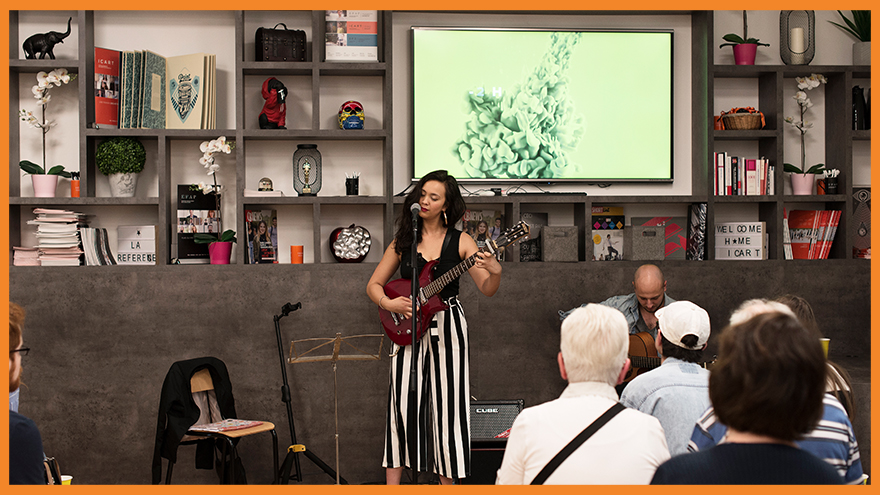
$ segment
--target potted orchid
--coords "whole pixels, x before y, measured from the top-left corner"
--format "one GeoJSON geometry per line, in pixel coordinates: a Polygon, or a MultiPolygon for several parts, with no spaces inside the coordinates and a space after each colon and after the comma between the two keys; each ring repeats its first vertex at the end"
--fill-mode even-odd
{"type": "Polygon", "coordinates": [[[736,65],[754,65],[757,48],[759,46],[771,46],[768,44],[762,43],[756,38],[748,38],[748,32],[747,11],[743,9],[743,35],[741,38],[738,34],[730,33],[725,35],[721,38],[728,43],[720,44],[720,48],[727,46],[732,46],[733,48],[736,65]]]}
{"type": "MultiPolygon", "coordinates": [[[[220,225],[220,212],[221,208],[220,195],[222,188],[217,182],[217,173],[221,167],[216,163],[216,153],[222,153],[229,154],[235,147],[235,141],[227,142],[224,135],[214,140],[202,142],[199,149],[204,153],[199,162],[207,169],[207,174],[213,177],[213,184],[207,184],[203,182],[189,187],[194,190],[199,190],[204,194],[214,194],[216,203],[217,220],[220,225]]],[[[234,230],[227,229],[219,235],[208,233],[196,233],[193,240],[199,244],[208,244],[209,253],[211,264],[229,264],[232,246],[237,241],[234,230]]]]}
{"type": "Polygon", "coordinates": [[[36,197],[54,197],[58,177],[71,178],[70,172],[65,171],[63,165],[56,165],[50,168],[46,167],[46,135],[51,128],[56,125],[55,121],[46,120],[46,109],[51,98],[50,91],[53,85],[58,86],[69,83],[77,75],[70,75],[65,68],[57,68],[48,73],[41,71],[36,76],[37,84],[31,88],[41,112],[39,120],[32,112],[21,109],[19,113],[20,119],[31,127],[41,129],[42,139],[42,166],[28,160],[21,160],[19,164],[21,170],[28,174],[31,174],[36,197]]]}
{"type": "Polygon", "coordinates": [[[793,194],[798,195],[811,195],[814,181],[815,182],[816,175],[824,172],[824,163],[818,163],[807,169],[805,163],[805,135],[808,130],[813,127],[813,123],[805,120],[806,111],[813,105],[806,92],[815,88],[823,83],[827,83],[827,79],[822,74],[812,74],[808,77],[796,77],[799,91],[792,97],[798,102],[800,114],[800,120],[796,120],[792,117],[785,117],[784,121],[798,130],[800,134],[801,150],[801,161],[800,168],[790,163],[784,163],[784,171],[793,174],[790,176],[793,194]]]}

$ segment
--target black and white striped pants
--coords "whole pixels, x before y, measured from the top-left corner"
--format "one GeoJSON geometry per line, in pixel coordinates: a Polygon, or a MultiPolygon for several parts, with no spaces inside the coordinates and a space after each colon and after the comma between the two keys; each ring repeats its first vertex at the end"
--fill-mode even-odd
{"type": "MultiPolygon", "coordinates": [[[[469,358],[467,325],[461,305],[454,299],[449,309],[436,314],[430,328],[418,343],[417,369],[418,439],[418,469],[426,472],[426,440],[431,434],[434,456],[434,472],[449,478],[465,478],[470,470],[469,401],[469,358]]],[[[399,347],[395,343],[392,348],[388,408],[383,468],[412,467],[407,431],[412,346],[399,347]]]]}

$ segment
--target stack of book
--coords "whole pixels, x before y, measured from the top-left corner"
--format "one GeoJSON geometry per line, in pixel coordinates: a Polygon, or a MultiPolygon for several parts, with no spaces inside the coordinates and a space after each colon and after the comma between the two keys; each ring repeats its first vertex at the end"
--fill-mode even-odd
{"type": "Polygon", "coordinates": [[[14,253],[13,258],[13,266],[40,266],[39,251],[37,247],[22,247],[14,246],[13,249],[14,253]]]}
{"type": "Polygon", "coordinates": [[[28,224],[37,226],[36,236],[38,240],[39,258],[41,266],[79,266],[81,262],[80,258],[83,253],[81,246],[79,231],[79,227],[85,227],[83,214],[70,211],[39,208],[34,208],[34,212],[37,216],[35,220],[29,220],[28,224]]]}
{"type": "Polygon", "coordinates": [[[216,55],[198,53],[167,58],[150,51],[120,51],[95,47],[96,69],[95,91],[96,107],[96,123],[100,126],[140,129],[216,129],[216,55]]]}
{"type": "Polygon", "coordinates": [[[768,159],[762,158],[755,159],[728,155],[726,152],[714,152],[715,163],[714,184],[715,195],[721,196],[738,195],[770,195],[775,194],[775,166],[769,163],[768,159]]]}
{"type": "Polygon", "coordinates": [[[827,259],[834,239],[841,215],[841,210],[793,210],[788,213],[787,224],[790,235],[790,243],[792,255],[792,259],[827,259]]]}

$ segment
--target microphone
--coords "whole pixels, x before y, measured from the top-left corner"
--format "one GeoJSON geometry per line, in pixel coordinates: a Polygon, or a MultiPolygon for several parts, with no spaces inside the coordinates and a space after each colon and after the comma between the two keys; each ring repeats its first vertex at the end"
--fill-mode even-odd
{"type": "Polygon", "coordinates": [[[417,222],[418,215],[421,210],[421,206],[417,203],[413,203],[410,208],[411,212],[412,212],[413,222],[417,222]]]}
{"type": "Polygon", "coordinates": [[[301,302],[298,302],[294,304],[292,304],[288,302],[283,306],[281,310],[282,312],[282,317],[288,315],[289,313],[301,308],[302,307],[301,302]]]}

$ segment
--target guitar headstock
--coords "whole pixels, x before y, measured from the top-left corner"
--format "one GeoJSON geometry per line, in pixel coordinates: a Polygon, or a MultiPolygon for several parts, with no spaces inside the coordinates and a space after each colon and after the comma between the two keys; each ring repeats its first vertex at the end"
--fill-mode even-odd
{"type": "Polygon", "coordinates": [[[530,225],[524,221],[520,221],[516,224],[502,232],[496,240],[487,242],[487,247],[492,253],[503,251],[503,249],[517,241],[528,236],[530,231],[530,225]]]}

